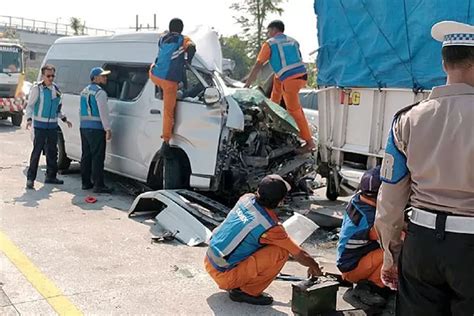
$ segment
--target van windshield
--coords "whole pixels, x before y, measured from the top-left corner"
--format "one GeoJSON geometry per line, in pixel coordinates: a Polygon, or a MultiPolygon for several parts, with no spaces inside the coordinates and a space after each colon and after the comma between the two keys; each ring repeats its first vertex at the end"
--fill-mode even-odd
{"type": "Polygon", "coordinates": [[[22,72],[22,51],[19,47],[11,46],[0,46],[0,72],[5,73],[18,73],[22,72]]]}

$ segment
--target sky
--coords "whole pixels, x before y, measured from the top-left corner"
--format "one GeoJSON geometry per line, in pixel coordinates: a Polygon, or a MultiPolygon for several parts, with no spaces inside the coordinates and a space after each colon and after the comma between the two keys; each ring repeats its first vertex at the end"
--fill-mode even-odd
{"type": "MultiPolygon", "coordinates": [[[[135,17],[138,13],[140,23],[144,25],[153,25],[153,14],[157,13],[157,25],[160,30],[165,30],[170,19],[177,16],[183,19],[185,25],[194,26],[204,24],[212,27],[221,34],[226,35],[240,34],[240,28],[233,18],[236,13],[229,9],[230,4],[240,0],[175,0],[167,1],[159,0],[107,1],[87,0],[75,1],[53,0],[44,1],[30,0],[13,1],[9,0],[1,0],[9,2],[8,6],[2,6],[1,15],[29,18],[44,21],[69,24],[69,19],[73,16],[85,20],[88,27],[108,29],[123,32],[135,27],[135,17]]],[[[317,49],[316,26],[316,19],[313,8],[314,0],[288,0],[282,4],[284,11],[281,17],[275,16],[269,17],[267,24],[274,18],[281,18],[285,23],[286,29],[285,33],[299,41],[304,61],[313,61],[314,57],[309,57],[309,53],[317,49]]]]}

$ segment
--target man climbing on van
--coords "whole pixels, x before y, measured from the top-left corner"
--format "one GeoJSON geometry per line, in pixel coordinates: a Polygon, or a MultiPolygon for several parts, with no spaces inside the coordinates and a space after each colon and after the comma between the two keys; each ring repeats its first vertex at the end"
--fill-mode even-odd
{"type": "Polygon", "coordinates": [[[371,306],[378,306],[382,307],[386,304],[390,291],[382,282],[381,277],[381,271],[383,260],[383,252],[377,240],[378,238],[374,226],[376,210],[376,201],[378,192],[381,184],[380,173],[380,165],[365,172],[361,178],[359,191],[351,200],[346,209],[343,219],[337,251],[337,267],[342,273],[342,278],[357,285],[351,294],[365,304],[371,306]]]}
{"type": "Polygon", "coordinates": [[[299,44],[296,40],[284,34],[285,27],[283,21],[275,20],[270,23],[267,28],[269,38],[262,46],[255,63],[246,82],[245,87],[249,87],[256,79],[258,74],[268,60],[275,74],[273,82],[273,88],[271,96],[271,100],[279,105],[283,96],[288,113],[293,117],[300,131],[300,137],[307,143],[297,151],[303,153],[314,151],[315,146],[310,129],[299,100],[299,91],[306,85],[307,77],[307,72],[300,53],[299,44]]]}
{"type": "Polygon", "coordinates": [[[290,255],[298,262],[304,266],[308,267],[308,276],[313,277],[322,275],[321,269],[316,261],[290,238],[273,210],[283,201],[291,187],[280,175],[270,175],[263,178],[260,183],[256,194],[247,194],[242,196],[223,222],[213,232],[205,260],[205,266],[206,270],[221,289],[229,291],[230,299],[237,302],[244,302],[256,305],[269,305],[274,301],[271,296],[263,292],[280,272],[290,255]]]}
{"type": "Polygon", "coordinates": [[[174,189],[179,187],[181,183],[178,175],[171,174],[171,165],[176,162],[176,158],[169,144],[172,135],[178,87],[179,82],[183,82],[185,74],[185,62],[191,63],[193,57],[196,51],[195,45],[190,38],[181,34],[184,28],[183,21],[177,18],[173,18],[169,23],[169,32],[165,32],[160,38],[158,44],[158,55],[155,61],[151,66],[149,74],[150,78],[154,84],[162,89],[163,93],[163,111],[162,134],[163,144],[161,150],[162,157],[164,158],[164,187],[167,189],[174,189]]]}
{"type": "Polygon", "coordinates": [[[109,120],[108,97],[106,91],[101,87],[107,83],[107,77],[111,72],[100,67],[93,67],[90,73],[91,84],[84,88],[80,97],[80,123],[81,145],[82,150],[81,163],[82,190],[93,189],[94,193],[111,193],[112,189],[106,186],[104,182],[104,163],[106,151],[106,141],[110,141],[112,137],[111,126],[109,120]]]}
{"type": "Polygon", "coordinates": [[[29,129],[32,125],[34,129],[34,136],[33,149],[27,174],[27,180],[26,189],[34,189],[34,182],[36,178],[39,161],[42,152],[45,148],[47,168],[45,183],[54,184],[64,184],[63,180],[57,179],[58,163],[57,161],[58,157],[57,143],[58,137],[58,116],[70,129],[73,125],[67,120],[66,116],[62,114],[61,109],[62,105],[61,100],[61,94],[58,87],[54,82],[55,74],[55,66],[46,63],[41,69],[42,81],[32,87],[26,109],[26,115],[27,121],[26,128],[29,129]]]}

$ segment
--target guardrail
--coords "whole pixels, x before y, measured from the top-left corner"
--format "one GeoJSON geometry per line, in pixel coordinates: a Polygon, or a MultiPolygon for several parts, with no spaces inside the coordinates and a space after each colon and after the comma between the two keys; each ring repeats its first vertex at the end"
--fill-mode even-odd
{"type": "Polygon", "coordinates": [[[110,35],[116,33],[113,31],[102,29],[94,28],[90,28],[86,26],[77,35],[69,24],[60,23],[56,22],[51,22],[25,18],[21,17],[6,16],[0,15],[0,27],[42,34],[60,35],[64,36],[81,35],[110,35]]]}

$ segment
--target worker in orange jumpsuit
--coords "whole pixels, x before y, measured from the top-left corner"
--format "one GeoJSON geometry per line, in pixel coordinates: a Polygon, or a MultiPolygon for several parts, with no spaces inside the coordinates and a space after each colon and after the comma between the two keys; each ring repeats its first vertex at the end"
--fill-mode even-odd
{"type": "Polygon", "coordinates": [[[280,272],[290,255],[298,262],[308,268],[308,275],[312,277],[320,276],[322,274],[318,264],[307,252],[302,249],[290,238],[273,210],[281,203],[291,186],[278,175],[268,175],[260,183],[256,194],[247,194],[242,196],[223,222],[213,232],[205,260],[205,266],[206,270],[221,289],[229,291],[230,299],[237,302],[244,302],[257,305],[269,305],[274,301],[271,296],[263,292],[280,272]]]}
{"type": "Polygon", "coordinates": [[[361,179],[360,186],[360,191],[353,197],[348,205],[345,213],[343,219],[338,246],[337,265],[338,269],[342,272],[343,279],[356,284],[356,288],[352,291],[352,295],[357,298],[363,303],[370,306],[384,306],[391,291],[382,283],[381,276],[381,270],[383,262],[383,252],[378,242],[378,237],[374,227],[377,195],[381,184],[380,173],[380,165],[364,173],[361,179]]]}
{"type": "Polygon", "coordinates": [[[174,160],[173,151],[169,144],[173,130],[178,86],[179,82],[183,82],[185,74],[185,63],[191,63],[193,57],[196,51],[195,45],[190,38],[181,34],[184,26],[181,19],[175,18],[169,22],[169,32],[165,32],[160,38],[158,44],[159,49],[157,57],[154,64],[152,64],[149,73],[150,78],[154,84],[160,87],[163,92],[163,110],[162,133],[163,144],[160,152],[164,159],[165,176],[164,185],[166,189],[173,189],[178,188],[174,183],[176,178],[166,171],[174,160]]]}
{"type": "Polygon", "coordinates": [[[300,137],[307,143],[297,151],[301,153],[310,152],[314,150],[315,146],[310,128],[304,114],[299,98],[299,90],[306,86],[307,76],[306,68],[302,60],[298,42],[292,38],[283,33],[285,28],[283,21],[275,20],[269,24],[267,29],[269,38],[262,46],[255,63],[246,82],[245,87],[249,87],[256,79],[258,74],[266,62],[269,62],[275,74],[273,82],[273,88],[271,96],[271,100],[279,105],[283,97],[288,113],[293,117],[300,131],[300,137]]]}

